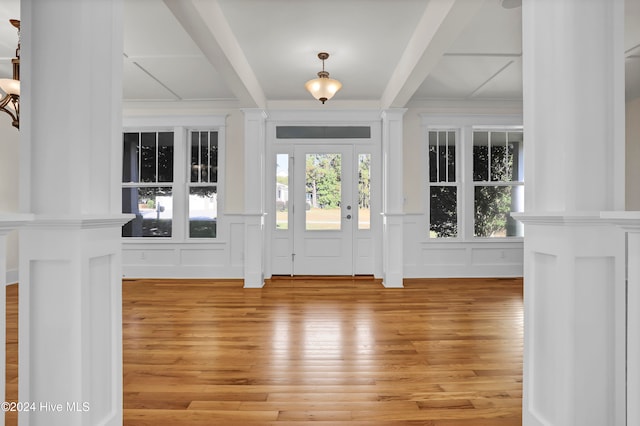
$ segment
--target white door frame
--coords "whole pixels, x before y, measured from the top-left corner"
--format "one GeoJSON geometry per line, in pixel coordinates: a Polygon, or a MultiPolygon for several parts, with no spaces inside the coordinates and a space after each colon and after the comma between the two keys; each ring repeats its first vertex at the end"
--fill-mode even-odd
{"type": "MultiPolygon", "coordinates": [[[[371,162],[372,174],[371,179],[372,197],[370,229],[355,229],[353,241],[353,274],[358,275],[364,274],[382,277],[382,204],[382,165],[381,156],[382,136],[380,111],[353,112],[335,111],[322,112],[314,111],[278,111],[269,113],[270,119],[267,123],[267,135],[266,140],[267,148],[266,165],[265,202],[266,206],[265,235],[267,243],[265,249],[265,279],[275,275],[288,275],[294,272],[292,262],[290,268],[286,268],[285,264],[292,261],[290,255],[293,251],[293,230],[276,230],[275,192],[276,188],[276,153],[287,153],[293,156],[296,145],[301,144],[315,145],[319,142],[328,144],[353,146],[353,155],[356,160],[360,154],[371,154],[371,162]],[[276,139],[276,126],[305,126],[370,126],[371,138],[318,140],[310,139],[276,139]],[[288,250],[289,255],[276,256],[288,250]]],[[[358,228],[356,223],[353,227],[358,228]]]]}

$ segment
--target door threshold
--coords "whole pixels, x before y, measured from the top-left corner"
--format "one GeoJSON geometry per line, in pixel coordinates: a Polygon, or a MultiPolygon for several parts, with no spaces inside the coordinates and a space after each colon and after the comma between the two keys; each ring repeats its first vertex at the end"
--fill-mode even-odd
{"type": "Polygon", "coordinates": [[[272,275],[270,280],[373,280],[376,278],[372,275],[272,275]]]}

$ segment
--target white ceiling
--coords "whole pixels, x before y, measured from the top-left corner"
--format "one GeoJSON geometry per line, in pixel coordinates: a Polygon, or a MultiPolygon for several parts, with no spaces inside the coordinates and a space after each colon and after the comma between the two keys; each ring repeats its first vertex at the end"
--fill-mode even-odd
{"type": "MultiPolygon", "coordinates": [[[[502,100],[520,102],[522,97],[521,8],[503,9],[499,0],[300,0],[124,0],[124,99],[128,101],[207,101],[222,105],[249,107],[320,106],[304,89],[304,84],[321,69],[318,51],[330,52],[325,69],[343,83],[343,89],[325,106],[340,107],[355,105],[376,107],[405,106],[413,102],[441,100],[502,100]]],[[[640,97],[640,0],[626,0],[625,21],[626,89],[628,98],[640,97]]],[[[0,0],[0,76],[10,76],[17,35],[7,19],[19,17],[19,0],[0,0]]]]}

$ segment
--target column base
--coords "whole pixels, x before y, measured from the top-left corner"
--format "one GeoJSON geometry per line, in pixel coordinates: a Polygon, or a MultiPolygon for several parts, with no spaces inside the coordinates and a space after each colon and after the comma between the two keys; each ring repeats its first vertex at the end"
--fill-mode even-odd
{"type": "Polygon", "coordinates": [[[131,219],[130,215],[59,217],[38,217],[20,232],[20,268],[21,274],[19,308],[19,392],[21,401],[29,401],[36,404],[35,410],[19,413],[19,422],[27,424],[45,424],[53,426],[120,425],[122,421],[122,342],[121,251],[121,226],[131,219]]]}
{"type": "Polygon", "coordinates": [[[622,425],[624,417],[625,381],[624,375],[625,343],[624,331],[625,323],[624,236],[621,231],[592,213],[548,214],[518,214],[516,218],[525,223],[524,283],[525,323],[523,401],[523,424],[557,426],[569,424],[594,425],[622,425]]]}

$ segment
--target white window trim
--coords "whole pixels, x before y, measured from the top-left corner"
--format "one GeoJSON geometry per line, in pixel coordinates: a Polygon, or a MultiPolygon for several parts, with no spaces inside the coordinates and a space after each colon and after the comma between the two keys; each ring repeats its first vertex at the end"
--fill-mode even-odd
{"type": "MultiPolygon", "coordinates": [[[[422,131],[422,164],[429,165],[429,131],[436,131],[447,130],[456,132],[456,173],[458,233],[457,237],[445,238],[429,238],[430,220],[430,189],[432,185],[427,172],[422,184],[424,201],[425,233],[425,240],[430,243],[442,244],[461,243],[491,243],[520,242],[525,239],[519,236],[499,237],[494,238],[474,236],[474,186],[503,186],[510,185],[515,186],[524,185],[524,182],[474,182],[473,177],[473,131],[493,130],[506,131],[512,130],[517,131],[523,131],[523,119],[521,114],[497,115],[466,114],[460,115],[420,114],[422,131]]],[[[526,151],[526,141],[522,151],[526,151]]],[[[433,185],[440,185],[436,181],[433,185]]]]}
{"type": "MultiPolygon", "coordinates": [[[[173,207],[174,211],[171,237],[121,237],[122,241],[128,243],[162,244],[173,243],[208,244],[225,241],[227,237],[224,222],[224,190],[226,147],[226,115],[213,115],[209,116],[160,116],[138,117],[123,117],[123,125],[122,134],[129,132],[151,132],[172,131],[174,135],[174,171],[173,182],[167,182],[167,186],[172,186],[173,207]],[[191,130],[200,131],[218,131],[218,178],[216,183],[218,204],[217,231],[215,238],[189,238],[188,203],[187,189],[190,183],[190,160],[189,155],[190,143],[189,134],[191,130]]],[[[118,178],[120,188],[124,187],[122,180],[122,165],[118,178]]],[[[134,186],[150,186],[143,183],[134,186]]],[[[160,183],[151,186],[164,186],[160,183]]]]}

